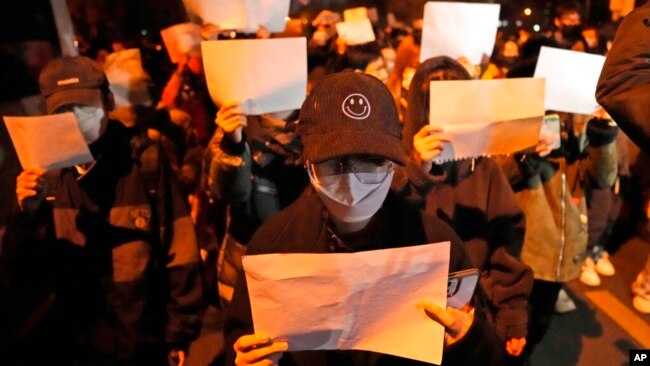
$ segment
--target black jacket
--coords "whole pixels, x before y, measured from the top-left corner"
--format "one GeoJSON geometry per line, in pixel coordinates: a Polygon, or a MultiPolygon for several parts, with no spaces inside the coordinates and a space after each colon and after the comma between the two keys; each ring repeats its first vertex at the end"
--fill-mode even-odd
{"type": "MultiPolygon", "coordinates": [[[[257,231],[248,247],[248,254],[281,253],[331,253],[323,211],[323,206],[316,194],[301,196],[296,202],[281,212],[265,224],[257,231]]],[[[465,255],[458,238],[448,226],[438,219],[426,216],[422,211],[389,193],[378,215],[380,231],[373,236],[370,243],[359,250],[370,250],[409,246],[450,240],[452,243],[450,257],[450,272],[472,267],[465,255]]],[[[464,339],[446,349],[443,356],[443,365],[485,365],[498,364],[501,357],[502,347],[497,335],[487,323],[484,302],[480,295],[476,295],[474,301],[476,306],[474,323],[464,339]]],[[[284,353],[280,365],[418,365],[423,363],[392,356],[363,351],[311,351],[284,353]]],[[[245,276],[240,274],[231,305],[226,316],[225,331],[228,365],[234,364],[234,354],[233,345],[240,336],[254,333],[245,276]]]]}
{"type": "Polygon", "coordinates": [[[107,364],[150,364],[151,359],[164,359],[168,348],[183,349],[198,335],[203,313],[203,304],[199,257],[193,224],[186,205],[160,153],[154,163],[158,165],[154,181],[149,186],[140,165],[146,164],[135,156],[131,145],[137,133],[112,120],[106,131],[96,143],[102,152],[94,166],[82,177],[72,168],[46,173],[48,197],[35,217],[18,212],[7,234],[0,261],[3,278],[0,308],[8,333],[1,343],[0,354],[7,352],[18,358],[22,346],[27,353],[21,357],[38,356],[41,349],[45,350],[42,356],[50,360],[88,364],[102,360],[107,364]],[[56,355],[46,353],[49,346],[57,351],[56,355]],[[7,313],[14,314],[15,319],[6,319],[7,313]]]}

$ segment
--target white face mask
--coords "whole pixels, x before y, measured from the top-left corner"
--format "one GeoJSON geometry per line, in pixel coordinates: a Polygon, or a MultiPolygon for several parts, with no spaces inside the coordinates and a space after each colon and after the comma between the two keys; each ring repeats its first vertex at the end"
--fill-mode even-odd
{"type": "Polygon", "coordinates": [[[105,113],[103,108],[92,106],[74,106],[73,111],[78,121],[78,125],[87,144],[90,144],[96,141],[101,135],[102,125],[105,113]]]}
{"type": "MultiPolygon", "coordinates": [[[[335,218],[341,221],[350,223],[361,222],[370,218],[377,212],[383,203],[389,191],[394,172],[395,171],[391,171],[383,182],[374,184],[368,184],[360,182],[352,173],[323,177],[318,180],[312,177],[310,179],[313,186],[330,214],[335,218]]],[[[375,174],[373,173],[356,173],[359,174],[375,174]]]]}

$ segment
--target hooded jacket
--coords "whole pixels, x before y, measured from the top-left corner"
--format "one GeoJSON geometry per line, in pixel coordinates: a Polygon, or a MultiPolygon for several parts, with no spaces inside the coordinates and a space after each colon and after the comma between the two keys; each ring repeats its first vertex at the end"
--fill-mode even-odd
{"type": "MultiPolygon", "coordinates": [[[[331,253],[325,219],[323,214],[324,206],[316,194],[302,195],[298,200],[275,216],[261,227],[255,234],[248,247],[248,255],[275,253],[331,253]]],[[[414,206],[408,204],[390,192],[377,215],[379,230],[373,232],[373,239],[359,251],[402,247],[451,240],[450,264],[449,271],[457,271],[471,267],[457,237],[447,225],[434,217],[428,216],[414,206]]],[[[502,354],[502,348],[497,336],[486,320],[485,310],[481,296],[476,294],[474,299],[475,309],[475,319],[468,332],[460,341],[445,349],[442,365],[498,365],[502,354]]],[[[348,351],[326,350],[328,351],[285,352],[279,364],[312,366],[327,365],[424,365],[423,363],[393,356],[363,351],[348,351]]],[[[242,335],[254,333],[250,304],[245,275],[240,274],[231,305],[227,310],[224,331],[227,356],[227,365],[233,365],[235,356],[233,346],[236,340],[242,335]]]]}
{"type": "MultiPolygon", "coordinates": [[[[394,188],[424,208],[426,212],[445,221],[457,232],[474,266],[481,270],[481,285],[487,296],[491,317],[500,336],[504,339],[525,337],[527,328],[527,301],[532,288],[533,278],[531,269],[518,259],[524,239],[524,216],[505,177],[496,163],[490,158],[475,159],[449,162],[439,165],[435,164],[430,172],[426,173],[411,161],[402,172],[401,179],[394,180],[394,188]]],[[[423,62],[414,75],[409,94],[404,130],[404,143],[408,151],[413,151],[413,136],[428,122],[429,82],[431,74],[444,70],[454,79],[469,79],[469,75],[462,65],[447,57],[436,57],[423,62]]]]}

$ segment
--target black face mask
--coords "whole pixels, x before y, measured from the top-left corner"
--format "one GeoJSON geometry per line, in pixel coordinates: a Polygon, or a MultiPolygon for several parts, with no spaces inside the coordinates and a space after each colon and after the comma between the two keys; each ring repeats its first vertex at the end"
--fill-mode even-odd
{"type": "Polygon", "coordinates": [[[582,27],[579,25],[575,25],[569,26],[563,25],[561,31],[562,35],[565,39],[574,41],[580,39],[581,37],[581,33],[582,27]]]}

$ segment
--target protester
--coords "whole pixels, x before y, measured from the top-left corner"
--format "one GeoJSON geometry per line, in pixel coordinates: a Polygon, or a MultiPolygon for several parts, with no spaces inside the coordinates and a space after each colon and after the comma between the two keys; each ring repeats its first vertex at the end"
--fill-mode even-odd
{"type": "Polygon", "coordinates": [[[582,27],[581,17],[578,6],[573,0],[567,0],[559,3],[555,8],[555,16],[554,21],[555,29],[553,33],[553,39],[563,48],[584,52],[589,48],[581,33],[582,27]]]}
{"type": "MultiPolygon", "coordinates": [[[[582,272],[579,279],[584,284],[588,286],[599,286],[601,282],[601,276],[610,277],[616,273],[615,268],[610,259],[608,244],[612,233],[611,217],[616,209],[614,205],[620,190],[620,176],[627,171],[625,164],[626,154],[622,132],[617,139],[617,178],[614,187],[586,187],[585,191],[587,206],[588,235],[587,256],[582,267],[582,272]]],[[[607,54],[607,43],[611,45],[614,35],[613,30],[609,35],[609,41],[605,32],[598,32],[594,26],[586,26],[582,32],[589,48],[587,52],[607,54]]],[[[599,118],[611,120],[610,116],[600,108],[598,112],[599,118]]]]}
{"type": "Polygon", "coordinates": [[[256,230],[279,211],[294,201],[306,186],[308,180],[299,160],[299,146],[294,134],[295,122],[278,119],[270,114],[258,116],[247,116],[237,103],[226,102],[217,114],[215,122],[218,128],[208,146],[204,160],[204,185],[207,195],[214,201],[220,201],[228,207],[228,217],[226,231],[219,250],[218,269],[218,291],[222,305],[226,306],[230,302],[238,271],[241,267],[241,256],[245,254],[247,245],[256,230]]]}
{"type": "Polygon", "coordinates": [[[565,113],[560,113],[561,137],[561,148],[551,151],[555,141],[543,139],[534,153],[516,154],[511,157],[499,157],[498,160],[510,182],[520,206],[526,215],[526,231],[521,258],[523,262],[532,267],[535,279],[529,303],[531,310],[526,348],[519,359],[524,364],[549,327],[559,294],[563,284],[579,277],[586,254],[587,236],[586,209],[584,190],[587,186],[596,187],[611,187],[616,177],[616,165],[615,142],[617,129],[609,120],[594,118],[587,124],[586,134],[589,145],[582,147],[574,129],[572,118],[565,113]]]}
{"type": "Polygon", "coordinates": [[[397,49],[396,54],[394,67],[386,83],[387,86],[394,98],[394,102],[398,109],[400,121],[403,122],[404,115],[407,108],[407,95],[411,80],[419,63],[420,51],[420,42],[414,37],[410,35],[402,39],[397,49]]]}
{"type": "MultiPolygon", "coordinates": [[[[454,232],[438,219],[428,216],[389,192],[395,164],[404,165],[408,158],[402,146],[397,113],[388,90],[375,78],[360,73],[344,72],[324,78],[314,89],[303,104],[297,133],[303,144],[305,161],[315,193],[303,196],[260,228],[249,244],[248,254],[275,253],[315,253],[352,252],[439,242],[447,240],[452,241],[450,272],[471,266],[454,232]],[[352,105],[351,98],[356,98],[356,103],[352,105]]],[[[285,342],[272,340],[259,329],[253,330],[245,277],[241,274],[226,319],[225,332],[228,363],[242,365],[255,363],[305,365],[328,364],[335,365],[352,363],[359,364],[418,364],[414,361],[364,351],[335,351],[285,352],[291,345],[285,342]]],[[[496,364],[501,354],[498,338],[486,321],[485,309],[480,299],[475,296],[473,313],[432,305],[427,309],[436,321],[444,326],[447,334],[442,365],[496,364]]]]}
{"type": "MultiPolygon", "coordinates": [[[[650,3],[647,3],[626,16],[621,24],[611,49],[606,59],[597,88],[596,96],[599,102],[614,119],[625,133],[646,153],[650,153],[650,126],[647,122],[650,118],[648,110],[646,106],[648,102],[648,89],[650,85],[650,75],[648,71],[650,65],[647,61],[648,45],[647,41],[650,31],[650,25],[648,21],[650,14],[650,3]]],[[[640,313],[650,313],[650,255],[644,268],[640,273],[632,285],[633,299],[633,305],[640,313]]]]}
{"type": "Polygon", "coordinates": [[[114,103],[105,75],[95,62],[85,57],[65,57],[50,63],[40,74],[40,85],[48,113],[75,112],[82,133],[96,161],[91,163],[48,172],[39,167],[27,167],[17,178],[16,194],[20,209],[3,245],[2,262],[3,272],[12,276],[3,280],[3,309],[16,309],[20,319],[13,319],[15,327],[3,343],[2,352],[24,364],[66,363],[71,364],[137,365],[166,364],[168,360],[182,364],[191,341],[197,337],[203,314],[203,304],[198,249],[191,220],[174,178],[166,167],[163,154],[156,154],[157,160],[141,160],[140,154],[157,147],[142,139],[139,133],[108,117],[114,103]]]}
{"type": "Polygon", "coordinates": [[[201,146],[205,147],[209,141],[215,129],[212,121],[213,117],[216,112],[216,108],[209,95],[206,82],[203,71],[202,57],[200,51],[196,49],[182,56],[175,71],[171,76],[162,93],[160,104],[165,107],[170,109],[177,108],[186,112],[191,116],[191,122],[197,140],[201,146]]]}
{"type": "Polygon", "coordinates": [[[509,354],[517,356],[523,350],[527,328],[528,311],[527,306],[528,297],[532,288],[533,278],[531,269],[517,259],[523,245],[524,233],[524,217],[507,180],[494,160],[489,158],[468,159],[440,164],[433,163],[433,159],[442,153],[442,144],[446,137],[442,128],[427,123],[429,112],[429,82],[437,80],[469,80],[470,76],[461,64],[448,57],[434,57],[420,64],[414,76],[409,90],[408,103],[404,127],[404,144],[411,153],[412,160],[405,169],[411,186],[397,187],[405,182],[394,181],[394,187],[418,201],[430,215],[438,217],[449,224],[458,234],[473,265],[481,271],[480,283],[488,299],[491,319],[509,354]]]}

